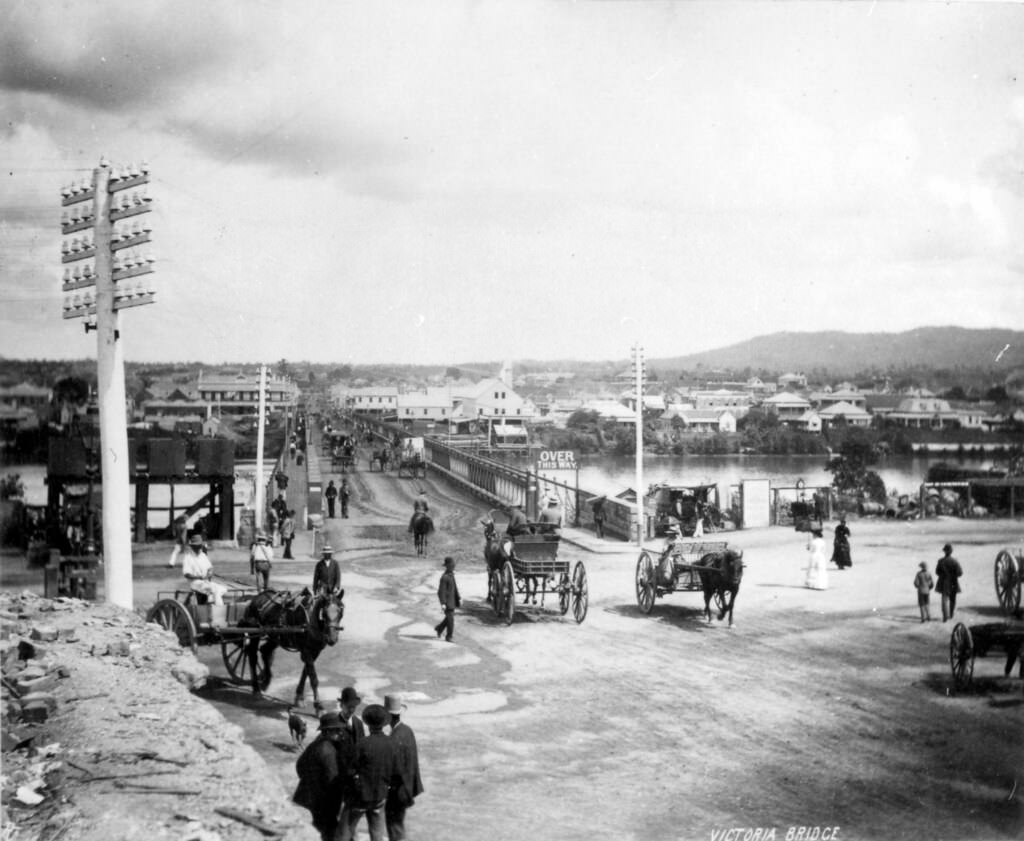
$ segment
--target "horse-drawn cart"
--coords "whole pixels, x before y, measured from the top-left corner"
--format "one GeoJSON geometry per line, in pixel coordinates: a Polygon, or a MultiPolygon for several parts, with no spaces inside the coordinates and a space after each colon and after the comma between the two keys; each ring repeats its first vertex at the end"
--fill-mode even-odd
{"type": "MultiPolygon", "coordinates": [[[[570,561],[557,559],[561,536],[555,534],[531,534],[502,539],[506,547],[495,549],[505,561],[499,565],[489,563],[489,596],[495,613],[509,624],[513,621],[516,595],[523,594],[523,604],[537,605],[537,596],[540,596],[540,607],[544,606],[545,595],[557,596],[558,609],[561,615],[567,614],[571,606],[573,617],[577,623],[582,623],[586,617],[589,601],[589,592],[586,571],[582,561],[577,561],[570,572],[570,561]]],[[[497,540],[492,527],[489,541],[497,540]]]]}
{"type": "Polygon", "coordinates": [[[343,608],[342,597],[313,596],[307,589],[298,594],[285,591],[262,591],[242,587],[229,589],[224,596],[224,616],[216,617],[216,608],[207,601],[207,597],[190,589],[158,592],[156,601],[145,618],[174,633],[182,646],[197,653],[200,646],[220,646],[222,658],[228,672],[235,681],[250,684],[254,691],[263,692],[269,687],[274,649],[279,648],[300,652],[304,666],[296,696],[296,704],[300,704],[307,675],[318,705],[314,660],[325,645],[333,645],[337,640],[343,608]]]}
{"type": "Polygon", "coordinates": [[[676,540],[668,545],[656,561],[648,550],[641,551],[637,561],[635,583],[637,603],[642,613],[650,614],[657,598],[679,591],[703,591],[705,595],[705,608],[710,622],[709,602],[713,597],[721,620],[727,612],[732,626],[732,608],[742,575],[742,552],[729,550],[727,541],[686,541],[676,540]]]}
{"type": "Polygon", "coordinates": [[[1024,550],[1020,550],[1015,554],[1005,548],[999,552],[995,560],[994,571],[995,587],[998,600],[1003,613],[1009,616],[1014,616],[1020,607],[1022,588],[1024,584],[1024,550]]]}
{"type": "MultiPolygon", "coordinates": [[[[984,657],[991,652],[997,651],[1004,653],[1007,657],[1004,673],[1008,676],[1015,661],[1019,661],[1024,647],[1024,624],[1012,623],[988,623],[968,627],[962,623],[957,623],[953,629],[950,640],[950,662],[953,680],[956,688],[962,690],[970,686],[973,676],[975,657],[984,657]]],[[[1024,677],[1024,662],[1021,662],[1021,673],[1024,677]]]]}

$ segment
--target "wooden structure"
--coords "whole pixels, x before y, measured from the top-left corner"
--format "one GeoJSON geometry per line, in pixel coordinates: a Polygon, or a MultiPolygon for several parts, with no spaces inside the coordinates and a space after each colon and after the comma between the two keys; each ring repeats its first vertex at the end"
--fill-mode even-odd
{"type": "Polygon", "coordinates": [[[997,554],[994,567],[994,576],[997,599],[1003,613],[1008,616],[1015,616],[1020,608],[1022,591],[1024,584],[1024,548],[1015,554],[1005,548],[997,554]]]}
{"type": "MultiPolygon", "coordinates": [[[[169,485],[171,498],[166,533],[170,534],[172,522],[179,513],[188,517],[206,507],[208,520],[217,526],[206,535],[214,539],[233,540],[235,531],[234,516],[234,442],[223,438],[171,439],[129,439],[128,469],[130,482],[135,486],[134,539],[138,542],[146,542],[150,486],[169,485]],[[183,484],[208,486],[209,490],[195,503],[182,510],[175,509],[174,488],[183,484]]],[[[48,522],[55,525],[61,522],[60,512],[64,509],[69,490],[88,483],[90,501],[94,490],[103,484],[94,454],[90,454],[81,440],[74,438],[57,438],[50,441],[47,478],[48,492],[48,522]]]]}

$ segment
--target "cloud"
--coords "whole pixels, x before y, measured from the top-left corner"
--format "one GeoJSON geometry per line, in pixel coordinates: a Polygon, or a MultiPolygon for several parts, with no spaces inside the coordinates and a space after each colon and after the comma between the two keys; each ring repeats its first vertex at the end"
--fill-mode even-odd
{"type": "Polygon", "coordinates": [[[235,29],[232,25],[231,4],[185,3],[174,0],[135,0],[126,14],[117,6],[101,3],[25,3],[14,11],[0,32],[0,86],[6,90],[39,93],[75,104],[116,112],[156,106],[169,91],[202,78],[234,51],[235,29]]]}

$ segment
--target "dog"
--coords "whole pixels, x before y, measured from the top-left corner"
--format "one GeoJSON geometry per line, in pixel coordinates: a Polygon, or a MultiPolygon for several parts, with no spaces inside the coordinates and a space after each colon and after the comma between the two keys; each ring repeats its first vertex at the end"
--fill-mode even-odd
{"type": "Polygon", "coordinates": [[[289,729],[293,743],[297,749],[301,749],[307,734],[307,723],[292,707],[289,711],[288,720],[289,729]]]}

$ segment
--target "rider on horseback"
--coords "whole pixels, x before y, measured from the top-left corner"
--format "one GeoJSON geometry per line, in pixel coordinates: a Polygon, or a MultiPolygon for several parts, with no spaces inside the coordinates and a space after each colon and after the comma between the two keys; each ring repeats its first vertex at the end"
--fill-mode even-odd
{"type": "Polygon", "coordinates": [[[409,532],[414,532],[414,526],[416,521],[420,516],[429,516],[429,506],[425,490],[421,487],[418,495],[413,504],[413,514],[409,524],[409,532]]]}

